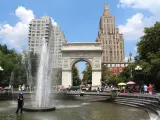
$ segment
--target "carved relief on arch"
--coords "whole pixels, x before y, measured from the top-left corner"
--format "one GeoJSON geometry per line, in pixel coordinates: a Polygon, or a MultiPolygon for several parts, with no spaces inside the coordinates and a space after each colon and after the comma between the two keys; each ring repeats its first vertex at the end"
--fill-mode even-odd
{"type": "Polygon", "coordinates": [[[95,58],[94,61],[94,68],[101,68],[101,59],[99,58],[95,58]]]}
{"type": "Polygon", "coordinates": [[[64,60],[63,58],[63,68],[69,68],[69,61],[66,57],[64,60]]]}

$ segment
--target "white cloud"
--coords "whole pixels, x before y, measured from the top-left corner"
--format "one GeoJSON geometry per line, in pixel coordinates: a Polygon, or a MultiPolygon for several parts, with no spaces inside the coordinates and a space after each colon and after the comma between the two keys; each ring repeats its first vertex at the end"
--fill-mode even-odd
{"type": "Polygon", "coordinates": [[[130,58],[126,57],[125,56],[124,62],[128,62],[128,59],[130,58]]]}
{"type": "MultiPolygon", "coordinates": [[[[128,62],[128,61],[130,57],[125,57],[124,62],[128,62]]],[[[134,56],[131,57],[132,61],[130,62],[134,62],[134,56]]]]}
{"type": "Polygon", "coordinates": [[[57,21],[56,23],[52,17],[51,16],[52,22],[52,24],[55,26],[59,25],[57,23],[57,21]]]}
{"type": "Polygon", "coordinates": [[[29,21],[33,19],[34,17],[33,11],[25,8],[21,6],[16,9],[14,14],[21,20],[13,26],[9,24],[2,24],[0,28],[0,37],[2,41],[1,42],[8,45],[9,47],[14,48],[18,51],[22,51],[22,50],[27,48],[28,34],[28,25],[29,21]]]}
{"type": "Polygon", "coordinates": [[[28,10],[25,8],[21,6],[17,8],[15,12],[15,15],[19,18],[22,23],[27,24],[31,21],[29,20],[31,20],[35,17],[33,13],[33,11],[28,9],[28,10]]]}
{"type": "Polygon", "coordinates": [[[160,0],[119,0],[118,8],[119,7],[128,7],[130,8],[142,10],[142,9],[147,11],[151,13],[152,15],[149,17],[144,16],[142,13],[138,13],[127,19],[127,23],[123,25],[119,25],[120,31],[121,32],[124,34],[124,38],[127,40],[136,40],[140,38],[143,34],[144,27],[149,27],[153,25],[156,21],[160,21],[160,13],[159,15],[160,7],[160,0]]]}
{"type": "Polygon", "coordinates": [[[137,46],[135,46],[134,49],[137,53],[137,46]]]}

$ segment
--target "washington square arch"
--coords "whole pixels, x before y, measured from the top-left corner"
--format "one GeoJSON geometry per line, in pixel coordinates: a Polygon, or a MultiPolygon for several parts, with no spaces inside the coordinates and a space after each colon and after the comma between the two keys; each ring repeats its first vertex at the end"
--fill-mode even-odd
{"type": "Polygon", "coordinates": [[[72,66],[76,63],[80,61],[84,61],[88,62],[91,66],[92,70],[92,88],[96,87],[101,86],[101,58],[102,50],[101,43],[95,42],[90,42],[78,43],[74,42],[76,43],[65,43],[62,47],[62,86],[65,88],[72,86],[72,66]]]}

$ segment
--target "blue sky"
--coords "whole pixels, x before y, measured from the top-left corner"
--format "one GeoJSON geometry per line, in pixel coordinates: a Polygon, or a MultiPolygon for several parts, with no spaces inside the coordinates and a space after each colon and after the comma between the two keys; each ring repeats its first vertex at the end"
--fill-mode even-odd
{"type": "MultiPolygon", "coordinates": [[[[103,6],[106,1],[109,5],[109,8],[111,12],[111,15],[115,16],[116,20],[116,26],[120,28],[120,31],[124,34],[125,46],[125,56],[128,57],[129,52],[132,52],[134,56],[136,53],[136,44],[139,39],[143,34],[144,27],[148,27],[152,26],[155,22],[160,20],[160,16],[158,12],[160,9],[160,0],[129,0],[131,1],[125,0],[0,0],[0,44],[7,44],[9,48],[15,48],[18,52],[27,47],[27,42],[28,24],[29,20],[35,17],[38,18],[44,15],[51,16],[58,24],[61,28],[65,34],[66,38],[68,42],[94,42],[97,36],[100,17],[103,13],[103,6]]],[[[84,65],[80,64],[79,67],[81,72],[84,67],[84,65]]]]}

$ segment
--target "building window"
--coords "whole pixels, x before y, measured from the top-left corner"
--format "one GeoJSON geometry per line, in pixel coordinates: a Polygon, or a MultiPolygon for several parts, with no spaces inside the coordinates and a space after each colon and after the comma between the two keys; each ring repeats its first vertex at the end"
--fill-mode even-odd
{"type": "Polygon", "coordinates": [[[111,73],[112,72],[112,68],[110,68],[111,73]]]}
{"type": "Polygon", "coordinates": [[[120,68],[119,71],[122,72],[122,68],[120,68]]]}
{"type": "Polygon", "coordinates": [[[114,72],[117,72],[117,68],[114,68],[114,72]]]}

